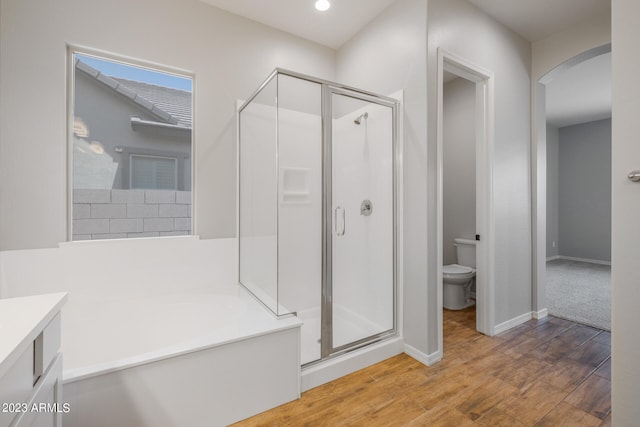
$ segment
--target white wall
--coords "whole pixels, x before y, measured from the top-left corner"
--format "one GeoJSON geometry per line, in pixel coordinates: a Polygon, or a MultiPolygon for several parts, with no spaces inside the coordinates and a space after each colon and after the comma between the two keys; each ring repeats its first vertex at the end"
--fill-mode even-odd
{"type": "MultiPolygon", "coordinates": [[[[478,9],[462,0],[430,0],[429,5],[429,32],[428,117],[429,139],[428,155],[429,163],[428,190],[430,205],[428,212],[429,224],[429,259],[435,258],[436,188],[436,140],[437,48],[441,47],[495,73],[495,110],[494,163],[493,182],[495,226],[495,323],[499,324],[531,311],[531,207],[529,174],[530,150],[530,86],[531,48],[529,43],[478,9]]],[[[429,273],[430,295],[437,288],[435,268],[430,268],[429,273]]],[[[431,333],[430,348],[437,346],[436,334],[431,333]]],[[[435,320],[431,320],[429,325],[435,325],[435,320]]],[[[435,297],[431,301],[435,305],[435,297]]]]}
{"type": "Polygon", "coordinates": [[[402,267],[404,278],[403,313],[403,331],[405,343],[428,355],[428,324],[435,332],[435,296],[427,296],[427,240],[426,223],[427,197],[427,172],[426,79],[427,72],[426,53],[427,0],[399,0],[388,8],[337,52],[336,80],[381,94],[391,94],[399,90],[404,90],[403,118],[404,218],[403,250],[405,254],[402,267]],[[428,310],[434,310],[431,316],[428,310]]]}
{"type": "Polygon", "coordinates": [[[195,0],[117,0],[106,2],[95,0],[64,0],[53,2],[30,0],[1,0],[1,13],[0,114],[0,250],[52,247],[66,240],[67,207],[66,132],[66,44],[80,45],[187,70],[195,74],[194,96],[195,104],[195,232],[205,238],[234,236],[235,231],[235,100],[241,98],[246,99],[277,65],[327,79],[334,79],[335,51],[222,11],[195,0]]]}
{"type": "Polygon", "coordinates": [[[640,239],[638,220],[640,186],[627,180],[626,175],[629,171],[640,169],[638,139],[640,132],[640,87],[637,83],[637,71],[640,66],[640,58],[637,53],[640,34],[637,18],[640,14],[640,3],[635,0],[612,0],[613,15],[612,54],[613,79],[612,132],[612,213],[612,289],[612,362],[612,424],[616,426],[633,426],[640,420],[640,406],[637,399],[640,394],[640,341],[638,337],[638,326],[640,322],[640,313],[638,309],[640,274],[638,266],[637,244],[640,239]]]}
{"type": "Polygon", "coordinates": [[[235,265],[237,256],[234,239],[214,239],[200,240],[194,237],[171,237],[164,239],[140,239],[96,242],[90,241],[65,244],[58,248],[5,251],[0,252],[0,268],[3,274],[0,278],[0,293],[3,298],[9,298],[64,291],[71,293],[65,310],[74,310],[89,303],[125,298],[142,298],[152,293],[156,295],[170,295],[229,288],[229,283],[234,283],[236,272],[228,265],[235,265]]]}
{"type": "Polygon", "coordinates": [[[546,258],[559,255],[559,194],[558,196],[559,182],[558,178],[559,172],[559,130],[552,126],[547,125],[546,140],[546,243],[546,258]]]}
{"type": "Polygon", "coordinates": [[[610,261],[611,257],[611,118],[577,125],[559,128],[559,217],[559,235],[560,255],[602,261],[610,261]]]}
{"type": "Polygon", "coordinates": [[[532,78],[535,82],[549,72],[569,59],[581,54],[595,47],[605,45],[611,42],[611,14],[603,14],[569,27],[544,39],[532,43],[532,78]]]}
{"type": "Polygon", "coordinates": [[[476,91],[475,84],[462,78],[457,78],[444,85],[443,93],[443,265],[457,263],[456,248],[452,245],[455,238],[475,239],[476,229],[476,162],[475,111],[476,91]]]}

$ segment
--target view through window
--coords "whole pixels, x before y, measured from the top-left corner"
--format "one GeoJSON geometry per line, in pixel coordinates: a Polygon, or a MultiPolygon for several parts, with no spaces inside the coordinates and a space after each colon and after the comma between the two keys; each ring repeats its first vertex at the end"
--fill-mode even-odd
{"type": "Polygon", "coordinates": [[[74,78],[73,93],[73,125],[72,148],[73,153],[72,236],[72,240],[87,240],[188,235],[192,234],[192,78],[186,77],[78,53],[73,53],[74,78]]]}

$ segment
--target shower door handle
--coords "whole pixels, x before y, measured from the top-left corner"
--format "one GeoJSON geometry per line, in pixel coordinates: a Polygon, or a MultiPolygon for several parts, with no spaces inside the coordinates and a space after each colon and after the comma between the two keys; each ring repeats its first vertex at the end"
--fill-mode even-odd
{"type": "Polygon", "coordinates": [[[345,213],[345,209],[340,206],[337,206],[334,211],[334,230],[337,236],[342,236],[345,234],[346,220],[345,213]],[[341,214],[341,218],[342,222],[341,227],[338,227],[338,223],[339,211],[341,214]]]}

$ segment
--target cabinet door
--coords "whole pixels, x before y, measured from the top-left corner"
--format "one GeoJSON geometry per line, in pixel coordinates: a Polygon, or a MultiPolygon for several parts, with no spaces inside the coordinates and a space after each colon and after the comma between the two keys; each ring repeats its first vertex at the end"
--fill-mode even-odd
{"type": "Polygon", "coordinates": [[[61,400],[62,392],[62,355],[58,354],[54,359],[49,368],[40,378],[35,386],[33,397],[28,404],[28,411],[17,417],[11,427],[62,427],[62,416],[63,404],[61,400]]]}
{"type": "Polygon", "coordinates": [[[18,406],[18,408],[9,408],[3,407],[0,413],[0,427],[6,427],[14,425],[15,421],[23,410],[22,403],[26,402],[31,396],[33,384],[33,369],[34,347],[32,343],[20,356],[0,379],[0,402],[4,404],[9,404],[18,406]]]}

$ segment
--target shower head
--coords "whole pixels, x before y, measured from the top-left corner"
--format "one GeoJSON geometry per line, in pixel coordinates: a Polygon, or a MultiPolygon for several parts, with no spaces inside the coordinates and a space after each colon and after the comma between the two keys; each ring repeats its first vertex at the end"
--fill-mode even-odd
{"type": "Polygon", "coordinates": [[[360,125],[362,119],[368,119],[368,112],[366,112],[357,117],[354,121],[355,124],[360,125]]]}

